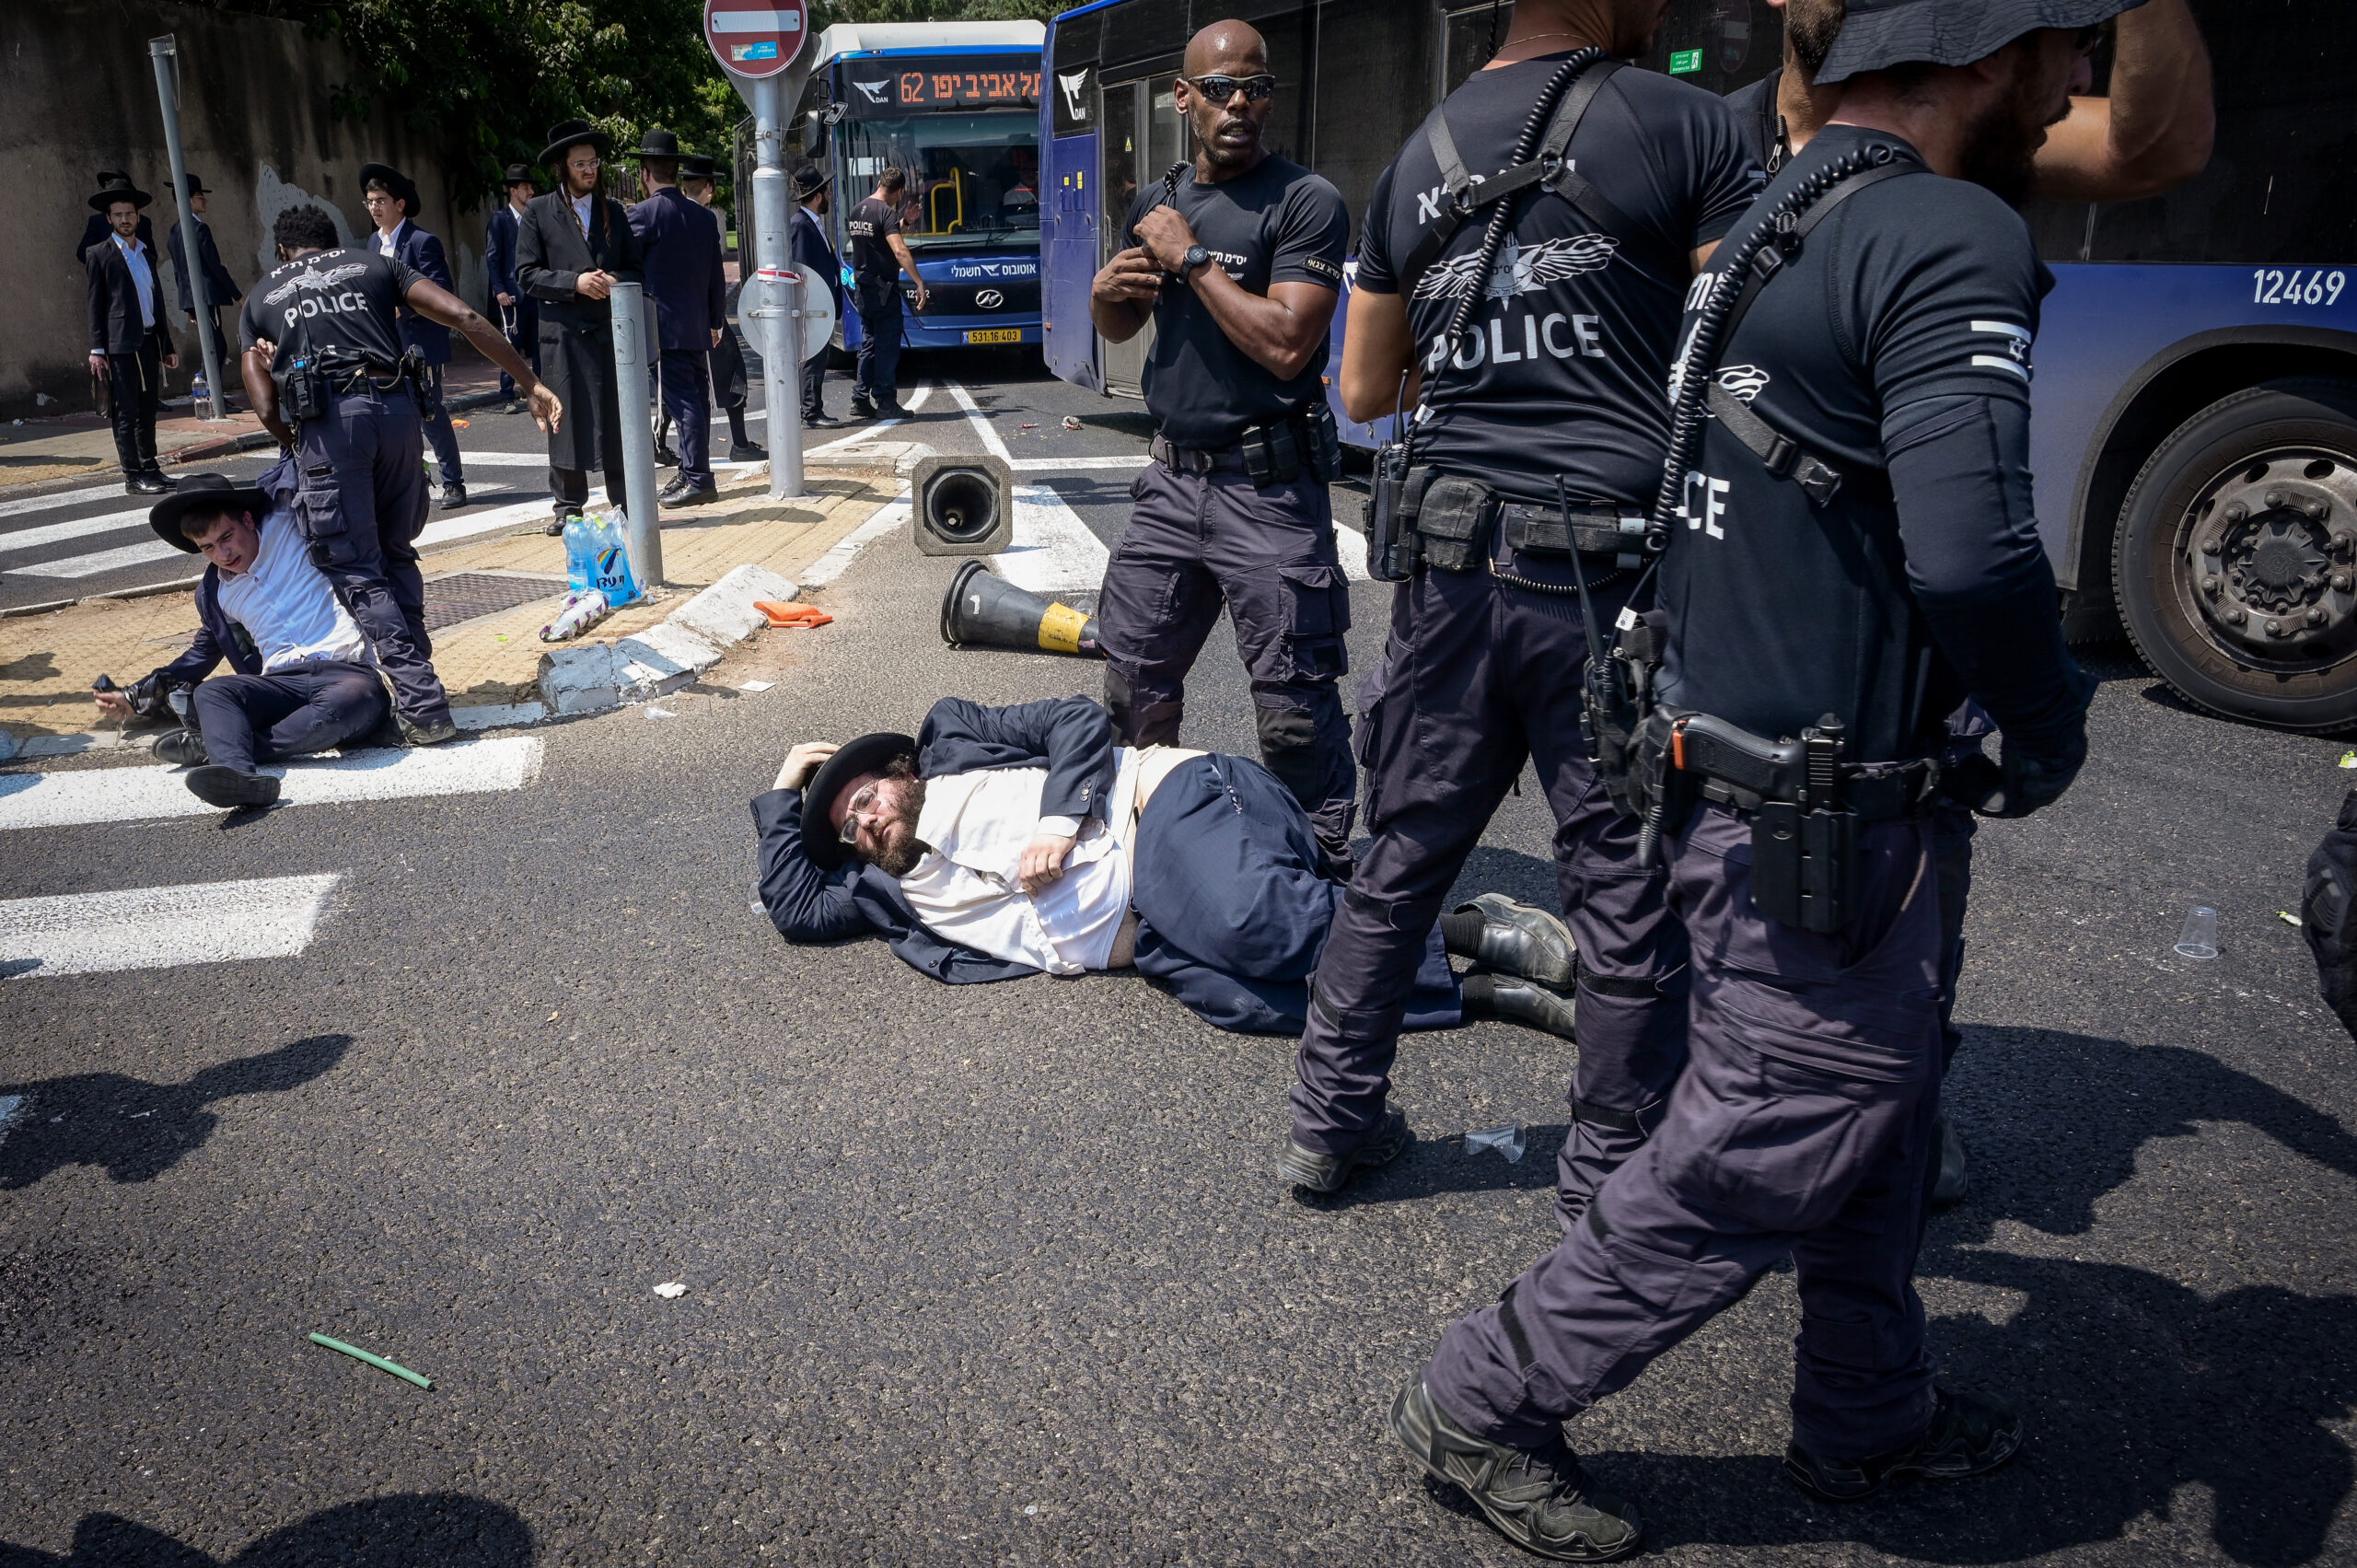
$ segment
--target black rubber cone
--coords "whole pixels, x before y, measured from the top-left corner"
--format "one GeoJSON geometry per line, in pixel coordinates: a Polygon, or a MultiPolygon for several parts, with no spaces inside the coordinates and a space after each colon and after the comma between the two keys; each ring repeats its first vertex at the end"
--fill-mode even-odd
{"type": "Polygon", "coordinates": [[[995,646],[1101,658],[1097,619],[1010,584],[989,571],[981,560],[969,560],[960,566],[945,598],[941,616],[941,635],[950,646],[995,646]]]}

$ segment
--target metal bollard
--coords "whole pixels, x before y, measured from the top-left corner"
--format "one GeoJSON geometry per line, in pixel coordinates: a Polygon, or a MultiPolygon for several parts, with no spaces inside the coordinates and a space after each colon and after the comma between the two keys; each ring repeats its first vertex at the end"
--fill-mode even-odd
{"type": "Polygon", "coordinates": [[[612,285],[610,300],[623,454],[627,522],[626,540],[634,576],[643,589],[661,583],[664,577],[652,434],[645,413],[650,394],[649,368],[644,325],[646,311],[643,285],[619,282],[612,285]]]}

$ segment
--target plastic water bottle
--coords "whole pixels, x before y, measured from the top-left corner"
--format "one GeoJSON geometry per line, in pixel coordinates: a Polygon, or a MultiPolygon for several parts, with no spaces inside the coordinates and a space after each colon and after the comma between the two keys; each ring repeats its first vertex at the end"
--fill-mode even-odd
{"type": "Polygon", "coordinates": [[[621,509],[609,507],[598,510],[594,525],[595,552],[591,586],[604,594],[608,603],[617,609],[633,603],[641,597],[631,566],[621,509]]]}
{"type": "Polygon", "coordinates": [[[563,531],[569,591],[576,598],[597,589],[595,558],[598,547],[596,528],[583,514],[575,513],[566,519],[563,531]]]}

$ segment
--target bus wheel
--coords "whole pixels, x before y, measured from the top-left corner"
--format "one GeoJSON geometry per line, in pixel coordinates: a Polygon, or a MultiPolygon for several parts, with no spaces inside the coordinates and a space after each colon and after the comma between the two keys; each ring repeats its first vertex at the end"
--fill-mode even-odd
{"type": "Polygon", "coordinates": [[[2357,383],[2331,377],[2277,380],[2235,393],[2200,411],[2168,436],[2148,459],[2126,495],[2116,537],[2112,576],[2121,618],[2138,652],[2155,673],[2191,703],[2223,715],[2301,730],[2326,731],[2357,724],[2357,383]]]}

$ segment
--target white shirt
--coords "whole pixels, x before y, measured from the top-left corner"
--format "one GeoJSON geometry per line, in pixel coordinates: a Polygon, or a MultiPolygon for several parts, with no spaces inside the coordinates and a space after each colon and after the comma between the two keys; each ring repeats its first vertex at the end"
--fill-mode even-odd
{"type": "Polygon", "coordinates": [[[916,836],[932,849],[899,884],[923,924],[946,940],[1011,961],[1064,976],[1106,969],[1132,900],[1131,838],[1138,778],[1138,752],[1125,747],[1117,750],[1117,776],[1107,815],[1076,825],[1069,819],[1041,817],[1040,803],[1048,775],[1044,768],[987,770],[928,780],[916,836]],[[1022,852],[1043,830],[1079,838],[1061,877],[1034,894],[1024,894],[1017,882],[1022,852]]]}
{"type": "Polygon", "coordinates": [[[569,199],[577,216],[584,235],[588,233],[592,216],[592,203],[596,196],[594,192],[569,199]]]}
{"type": "Polygon", "coordinates": [[[398,245],[402,230],[409,226],[409,220],[404,216],[389,235],[381,230],[372,233],[370,244],[373,250],[389,259],[396,255],[398,245]]]}
{"type": "Polygon", "coordinates": [[[368,644],[308,552],[289,497],[261,521],[258,558],[245,573],[219,575],[218,601],[224,615],[245,628],[262,657],[264,674],[326,661],[374,663],[368,644]]]}
{"type": "Polygon", "coordinates": [[[146,249],[134,238],[128,239],[110,231],[110,237],[125,259],[134,282],[144,328],[153,330],[155,323],[153,293],[154,278],[146,249]]]}

